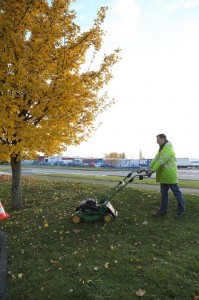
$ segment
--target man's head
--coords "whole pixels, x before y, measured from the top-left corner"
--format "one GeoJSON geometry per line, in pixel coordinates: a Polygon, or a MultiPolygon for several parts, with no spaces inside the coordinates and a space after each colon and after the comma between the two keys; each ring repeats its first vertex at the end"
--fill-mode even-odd
{"type": "Polygon", "coordinates": [[[167,138],[165,134],[159,134],[155,137],[157,138],[157,143],[158,143],[160,147],[167,141],[167,138]]]}

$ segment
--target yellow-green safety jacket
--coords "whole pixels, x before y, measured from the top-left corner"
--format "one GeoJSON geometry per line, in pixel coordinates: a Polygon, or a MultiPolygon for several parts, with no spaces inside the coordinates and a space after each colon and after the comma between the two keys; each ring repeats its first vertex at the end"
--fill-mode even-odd
{"type": "Polygon", "coordinates": [[[155,157],[151,162],[149,168],[154,172],[156,172],[156,182],[167,184],[174,184],[178,183],[178,179],[177,164],[174,150],[172,146],[171,142],[167,142],[162,148],[163,149],[159,150],[155,157]]]}

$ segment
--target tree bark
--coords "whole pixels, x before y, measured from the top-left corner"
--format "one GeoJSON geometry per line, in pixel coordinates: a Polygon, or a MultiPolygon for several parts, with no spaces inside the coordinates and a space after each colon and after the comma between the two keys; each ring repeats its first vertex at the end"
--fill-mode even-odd
{"type": "Polygon", "coordinates": [[[12,176],[12,209],[15,210],[19,210],[23,208],[22,196],[21,191],[21,160],[17,156],[15,157],[11,157],[12,176]]]}

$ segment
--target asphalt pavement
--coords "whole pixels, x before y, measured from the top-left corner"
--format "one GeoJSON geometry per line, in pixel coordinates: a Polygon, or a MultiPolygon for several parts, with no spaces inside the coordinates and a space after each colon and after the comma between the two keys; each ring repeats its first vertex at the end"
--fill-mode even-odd
{"type": "MultiPolygon", "coordinates": [[[[50,168],[30,167],[22,167],[22,175],[41,175],[50,174],[78,174],[82,175],[103,176],[119,176],[124,177],[131,171],[127,170],[107,169],[100,168],[96,170],[75,169],[67,169],[64,167],[57,168],[55,167],[50,168]]],[[[179,169],[178,172],[179,179],[184,180],[199,180],[199,169],[179,169]]],[[[12,173],[10,168],[6,168],[2,165],[2,172],[0,167],[0,174],[8,174],[12,173]]],[[[153,173],[152,178],[155,176],[153,173]]]]}

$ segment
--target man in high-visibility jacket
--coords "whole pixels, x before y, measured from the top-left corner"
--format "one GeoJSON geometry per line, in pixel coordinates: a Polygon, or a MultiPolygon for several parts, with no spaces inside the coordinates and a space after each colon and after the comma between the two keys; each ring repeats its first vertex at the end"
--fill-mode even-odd
{"type": "Polygon", "coordinates": [[[168,207],[169,199],[168,191],[171,190],[178,203],[178,212],[175,218],[178,219],[182,218],[185,214],[185,203],[181,192],[178,185],[178,179],[177,164],[174,150],[171,143],[167,139],[165,134],[158,134],[157,137],[157,142],[160,147],[158,152],[155,157],[151,162],[149,167],[148,174],[149,178],[153,173],[156,173],[156,182],[160,182],[160,190],[162,198],[161,205],[159,211],[152,216],[157,217],[166,216],[168,207]]]}

